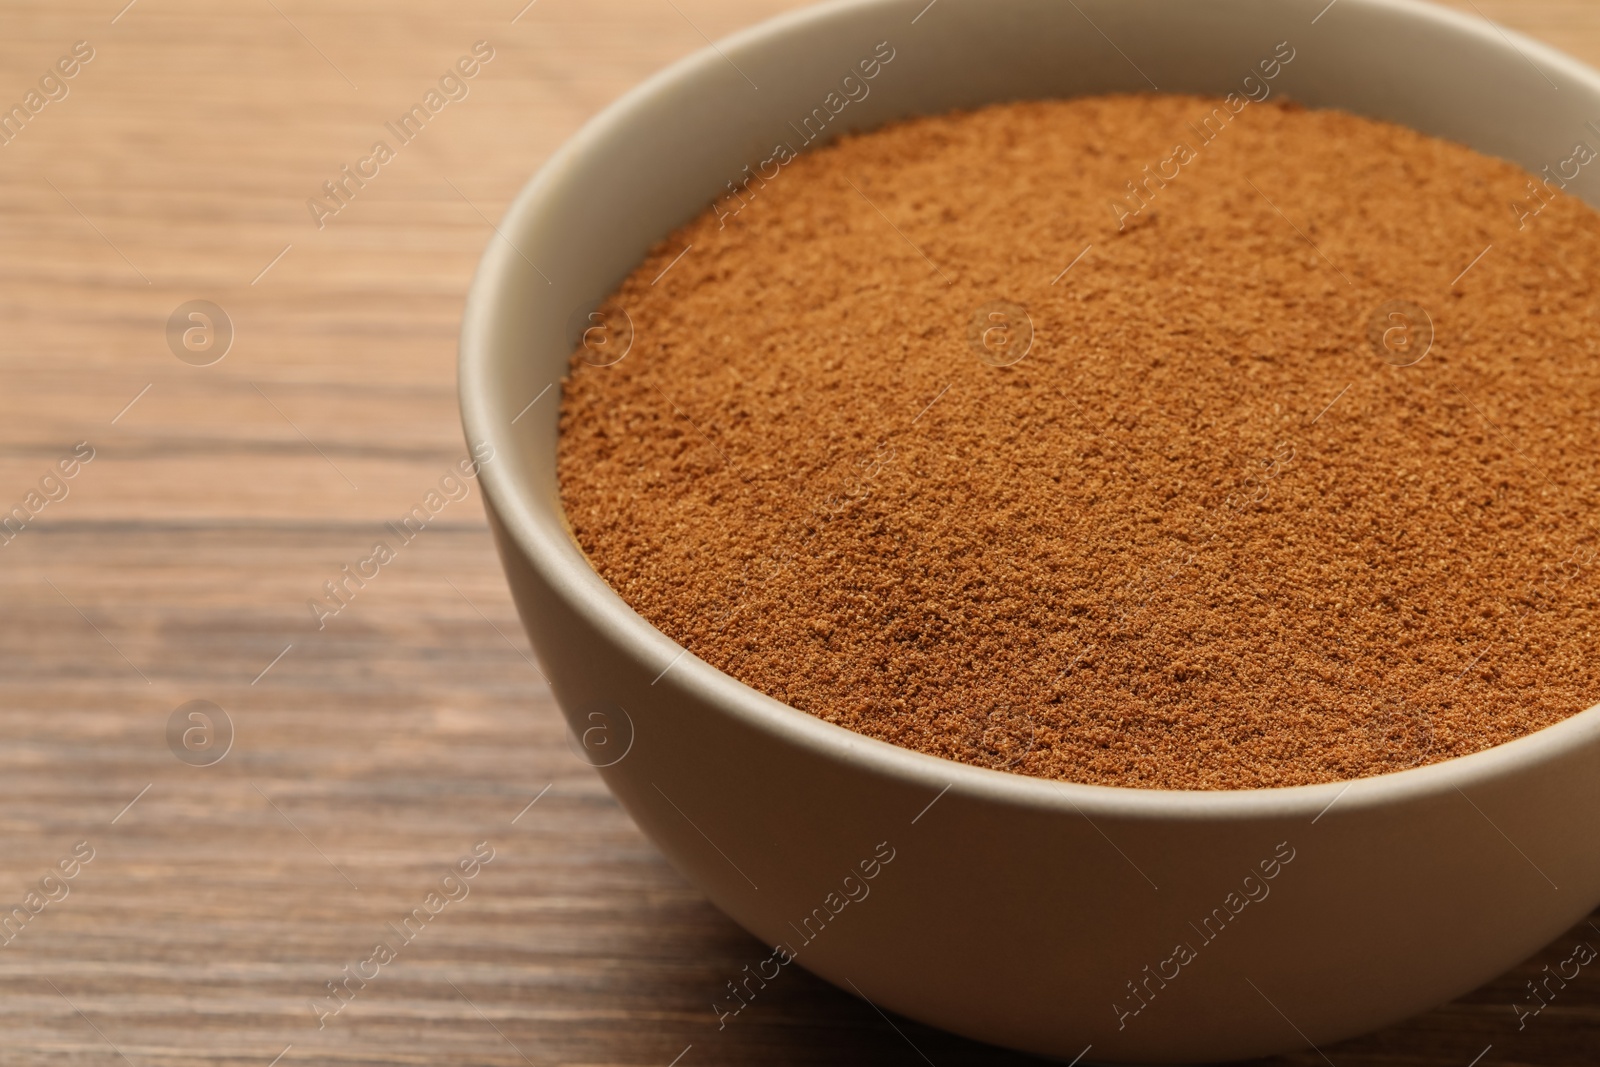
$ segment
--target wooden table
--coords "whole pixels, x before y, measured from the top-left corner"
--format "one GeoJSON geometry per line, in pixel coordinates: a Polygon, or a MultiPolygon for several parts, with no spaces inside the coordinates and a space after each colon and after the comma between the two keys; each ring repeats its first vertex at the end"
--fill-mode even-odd
{"type": "MultiPolygon", "coordinates": [[[[20,101],[78,40],[94,52],[0,151],[0,508],[42,504],[0,549],[0,911],[65,861],[73,878],[44,882],[38,909],[0,951],[0,1064],[934,1064],[1023,1061],[899,1021],[798,972],[720,1033],[710,1001],[757,946],[672,872],[571,752],[546,688],[529,660],[476,499],[453,501],[321,629],[309,605],[464,454],[454,406],[455,333],[464,293],[493,221],[535,167],[604,103],[664,64],[790,0],[13,0],[0,18],[0,101],[20,101]],[[318,228],[306,205],[479,40],[494,53],[449,105],[318,228]],[[335,1015],[313,1001],[486,841],[494,858],[335,1015]],[[222,307],[233,343],[175,357],[165,325],[193,299],[222,307]],[[194,766],[168,725],[194,699],[224,708],[194,766]],[[82,441],[70,481],[46,477],[82,441]]],[[[1521,1033],[1511,1007],[1523,981],[1600,930],[1581,927],[1519,970],[1450,1006],[1326,1053],[1339,1066],[1592,1063],[1600,1053],[1600,980],[1586,972],[1521,1033]]],[[[1483,11],[1600,64],[1600,8],[1592,0],[1479,0],[1483,11]]]]}

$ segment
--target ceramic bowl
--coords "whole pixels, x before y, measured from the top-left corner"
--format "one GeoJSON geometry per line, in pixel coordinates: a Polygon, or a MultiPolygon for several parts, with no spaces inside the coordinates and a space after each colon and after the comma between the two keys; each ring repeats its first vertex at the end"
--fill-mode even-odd
{"type": "MultiPolygon", "coordinates": [[[[459,373],[466,437],[494,454],[481,479],[507,577],[534,648],[583,751],[642,830],[721,909],[772,950],[752,946],[749,966],[704,992],[708,1026],[733,1027],[796,964],[885,1009],[991,1043],[1082,1062],[1212,1062],[1327,1044],[1401,1019],[1467,992],[1546,945],[1600,902],[1600,709],[1480,754],[1351,783],[1231,792],[1154,791],[1062,784],[942,760],[863,737],[785,706],[699,660],[630,609],[593,570],[565,526],[555,465],[561,380],[586,314],[666,235],[774,153],[866,57],[893,50],[865,96],[831,117],[827,133],[1006,100],[1150,89],[1226,95],[1286,41],[1296,56],[1272,87],[1301,101],[1401,123],[1540,170],[1572,157],[1575,140],[1599,145],[1600,77],[1571,59],[1484,21],[1398,0],[852,0],[803,10],[735,35],[666,69],[606,109],[554,155],[514,202],[483,258],[465,314],[459,373]]],[[[1600,168],[1589,168],[1568,190],[1600,201],[1600,168]]]]}

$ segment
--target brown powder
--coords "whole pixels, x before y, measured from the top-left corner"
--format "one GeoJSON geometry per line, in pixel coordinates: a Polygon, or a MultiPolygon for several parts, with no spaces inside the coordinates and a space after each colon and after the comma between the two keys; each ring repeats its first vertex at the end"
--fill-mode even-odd
{"type": "Polygon", "coordinates": [[[575,356],[562,401],[559,479],[572,531],[601,574],[644,617],[705,661],[796,708],[873,737],[955,760],[1079,782],[1187,790],[1287,786],[1383,773],[1481,750],[1544,727],[1600,701],[1596,509],[1600,216],[1508,164],[1389,124],[1269,102],[1230,115],[1220,100],[1144,95],[1027,103],[909,121],[799,157],[662,242],[606,306],[607,323],[632,322],[632,342],[599,326],[575,356]]]}

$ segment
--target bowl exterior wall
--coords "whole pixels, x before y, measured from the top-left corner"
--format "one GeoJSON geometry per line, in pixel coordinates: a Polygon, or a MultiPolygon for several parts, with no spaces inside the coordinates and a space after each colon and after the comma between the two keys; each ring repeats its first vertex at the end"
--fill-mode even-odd
{"type": "Polygon", "coordinates": [[[497,538],[526,628],[575,735],[603,727],[611,736],[582,748],[595,762],[628,752],[600,773],[629,814],[683,875],[760,941],[741,970],[705,992],[707,1022],[737,1027],[742,1002],[759,1012],[764,977],[781,984],[786,958],[882,1007],[983,1041],[1069,1059],[1091,1044],[1095,1061],[1142,1063],[1221,1061],[1266,1055],[1363,1033],[1466,993],[1580,921],[1600,895],[1600,745],[1591,739],[1537,769],[1467,789],[1363,806],[1342,797],[1324,814],[1154,818],[1018,802],[879,774],[845,748],[830,753],[787,742],[703,698],[681,668],[619,650],[540,578],[496,518],[497,538]]]}

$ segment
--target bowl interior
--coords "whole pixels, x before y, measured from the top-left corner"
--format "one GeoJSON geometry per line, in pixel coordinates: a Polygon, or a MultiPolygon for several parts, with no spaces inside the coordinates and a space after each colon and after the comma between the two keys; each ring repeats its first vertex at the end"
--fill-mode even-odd
{"type": "MultiPolygon", "coordinates": [[[[486,491],[512,540],[558,593],[575,605],[618,647],[665,663],[679,648],[626,605],[591,568],[565,528],[555,462],[561,380],[585,315],[616,287],[656,242],[704,209],[780,144],[801,151],[820,124],[806,122],[863,60],[892,54],[860,95],[828,120],[816,142],[904,117],[1010,100],[1152,90],[1220,95],[1244,91],[1259,62],[1287,43],[1296,56],[1269,88],[1313,107],[1336,107],[1460,142],[1538,173],[1569,160],[1578,141],[1600,148],[1600,76],[1559,53],[1488,23],[1409,0],[1213,0],[934,0],[844,0],[791,14],[736,35],[673,65],[613,104],[559,151],[519,196],[485,254],[465,314],[461,352],[461,402],[468,441],[491,443],[497,458],[482,471],[486,491]]],[[[1179,794],[1050,783],[959,765],[865,739],[776,703],[688,655],[681,667],[704,697],[802,743],[848,749],[886,774],[965,784],[1041,805],[1090,804],[1157,811],[1251,809],[1265,803],[1315,812],[1346,785],[1179,794]]],[[[1377,803],[1397,791],[1445,790],[1520,767],[1600,731],[1600,709],[1592,709],[1536,734],[1483,753],[1355,783],[1346,804],[1377,803]]],[[[1600,168],[1588,168],[1566,183],[1568,192],[1600,204],[1600,168]]]]}

